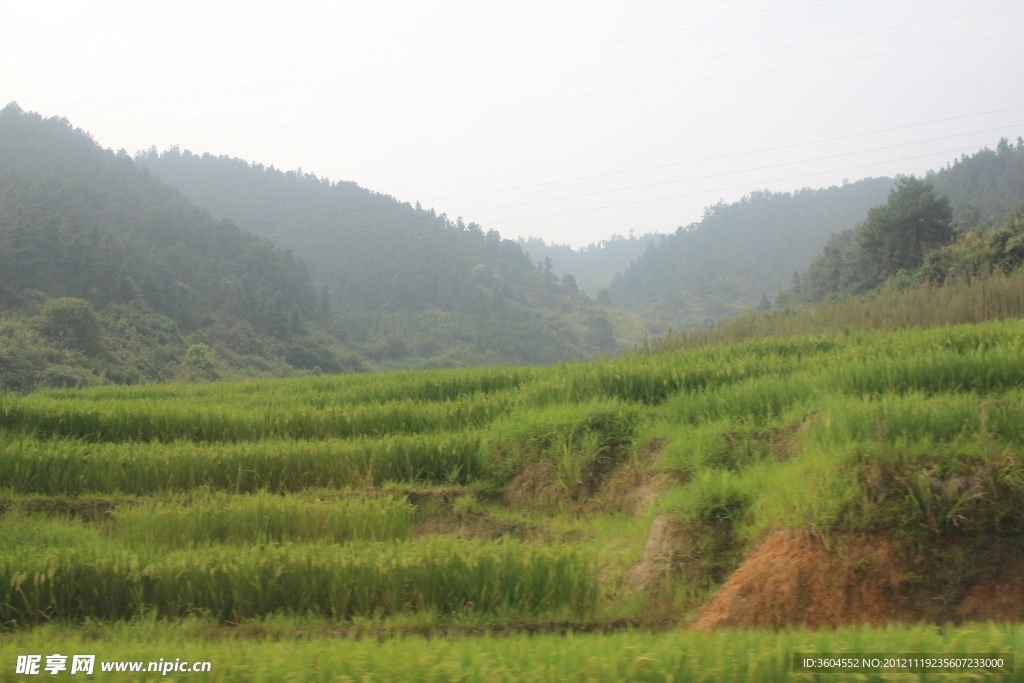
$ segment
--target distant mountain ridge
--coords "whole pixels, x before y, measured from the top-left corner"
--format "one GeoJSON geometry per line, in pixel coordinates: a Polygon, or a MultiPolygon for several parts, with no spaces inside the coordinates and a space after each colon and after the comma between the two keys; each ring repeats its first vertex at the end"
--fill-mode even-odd
{"type": "Polygon", "coordinates": [[[572,274],[581,290],[595,298],[601,290],[607,288],[615,276],[643,254],[646,249],[664,235],[657,233],[637,234],[632,230],[628,236],[614,234],[609,239],[599,241],[580,248],[574,248],[568,244],[550,243],[539,237],[519,238],[518,242],[535,261],[542,261],[546,258],[550,258],[556,275],[572,274]]]}
{"type": "Polygon", "coordinates": [[[212,379],[226,372],[247,375],[280,374],[300,370],[338,372],[360,366],[348,351],[321,330],[327,316],[302,261],[226,222],[218,222],[134,163],[127,153],[101,149],[88,134],[60,118],[45,119],[11,104],[0,111],[0,303],[5,321],[0,339],[0,388],[26,390],[38,386],[65,386],[109,381],[129,383],[179,378],[212,379]],[[89,330],[90,344],[81,344],[82,330],[89,330]]]}
{"type": "MultiPolygon", "coordinates": [[[[334,182],[300,170],[288,172],[232,157],[197,154],[174,147],[159,153],[155,148],[135,155],[135,162],[217,217],[228,219],[302,257],[317,285],[325,287],[343,322],[334,328],[341,339],[380,359],[387,359],[400,344],[421,349],[459,347],[478,362],[539,363],[611,351],[622,345],[640,341],[652,328],[634,316],[599,306],[581,295],[573,278],[557,278],[553,269],[535,261],[513,240],[503,239],[498,232],[414,206],[347,181],[334,182]],[[388,349],[377,348],[373,335],[392,336],[388,349]]],[[[456,362],[450,353],[436,350],[429,356],[443,363],[456,362]]]]}
{"type": "MultiPolygon", "coordinates": [[[[1009,216],[1024,205],[1024,139],[1018,138],[1016,146],[1004,137],[996,146],[996,150],[983,149],[972,155],[963,155],[938,171],[930,171],[923,178],[939,196],[947,197],[953,213],[953,226],[962,237],[969,233],[981,234],[999,227],[1009,216]]],[[[790,289],[780,293],[777,299],[780,304],[813,304],[832,296],[863,293],[878,286],[885,278],[880,275],[859,243],[863,231],[861,226],[852,226],[830,238],[802,275],[790,289]]]]}
{"type": "Polygon", "coordinates": [[[496,231],[484,232],[478,225],[455,221],[347,181],[333,182],[299,170],[286,172],[236,158],[194,153],[173,148],[159,154],[155,148],[135,156],[135,161],[218,219],[227,219],[302,256],[315,280],[329,288],[339,307],[365,311],[420,311],[432,308],[476,314],[501,310],[504,300],[522,303],[552,303],[547,274],[537,267],[513,240],[503,240],[496,231]]]}
{"type": "MultiPolygon", "coordinates": [[[[662,238],[613,279],[609,287],[610,304],[682,328],[699,326],[738,314],[747,307],[770,306],[775,294],[799,282],[805,282],[801,293],[783,295],[779,300],[794,303],[816,301],[842,285],[824,284],[823,267],[835,272],[835,262],[843,261],[855,270],[863,268],[855,248],[853,230],[866,218],[868,209],[885,203],[895,180],[888,178],[869,178],[838,187],[782,192],[757,191],[730,205],[721,202],[706,209],[703,219],[662,238]]],[[[995,227],[1024,201],[1024,141],[1019,138],[1016,146],[1004,138],[996,147],[958,158],[944,168],[926,173],[926,180],[951,201],[960,231],[979,230],[995,227]]]]}
{"type": "Polygon", "coordinates": [[[794,272],[804,270],[832,235],[859,223],[871,207],[884,202],[893,181],[888,178],[869,178],[837,187],[781,192],[755,191],[731,205],[720,202],[706,208],[702,219],[663,237],[611,281],[609,292],[612,305],[682,327],[692,327],[735,314],[748,307],[755,306],[789,282],[794,272]]]}
{"type": "Polygon", "coordinates": [[[11,104],[0,111],[0,390],[28,391],[42,387],[330,373],[396,368],[548,363],[610,352],[641,339],[648,329],[634,316],[597,305],[580,295],[575,284],[532,262],[515,242],[347,183],[331,183],[302,172],[283,173],[232,159],[191,156],[174,151],[157,156],[178,172],[174,180],[218,205],[199,207],[179,188],[157,176],[154,159],[101,148],[90,135],[60,117],[45,118],[11,104]],[[341,222],[311,224],[307,216],[342,216],[341,222]],[[245,230],[280,238],[285,249],[245,230]]]}

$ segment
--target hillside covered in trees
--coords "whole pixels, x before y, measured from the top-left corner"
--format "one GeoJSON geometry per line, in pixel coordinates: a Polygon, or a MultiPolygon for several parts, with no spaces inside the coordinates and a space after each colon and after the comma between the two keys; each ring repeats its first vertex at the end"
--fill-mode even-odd
{"type": "Polygon", "coordinates": [[[650,244],[662,236],[657,233],[637,234],[633,231],[627,236],[615,234],[608,239],[599,241],[580,248],[573,248],[570,244],[549,243],[540,237],[519,238],[519,243],[532,258],[538,261],[550,260],[553,271],[558,276],[572,274],[581,291],[602,301],[607,299],[607,287],[615,276],[643,254],[650,244]]]}
{"type": "Polygon", "coordinates": [[[63,119],[44,119],[10,104],[0,114],[0,358],[0,388],[24,391],[40,386],[74,386],[105,382],[128,383],[174,379],[212,380],[227,372],[246,376],[294,372],[338,372],[361,369],[359,360],[322,331],[326,314],[302,262],[267,242],[246,234],[229,222],[217,221],[138,167],[126,153],[101,149],[92,138],[63,119]]]}
{"type": "Polygon", "coordinates": [[[1011,212],[1024,203],[1024,142],[1002,139],[996,147],[960,157],[942,169],[930,172],[921,180],[948,203],[951,231],[906,263],[893,268],[879,268],[863,249],[864,225],[871,209],[885,205],[888,195],[904,180],[874,177],[838,187],[800,190],[792,193],[754,192],[731,205],[720,202],[706,209],[702,220],[662,237],[613,279],[609,287],[610,304],[682,328],[693,328],[736,315],[750,307],[765,309],[777,305],[814,303],[828,297],[869,292],[902,269],[909,272],[922,264],[925,252],[962,235],[979,235],[999,228],[1011,212]]]}
{"type": "Polygon", "coordinates": [[[300,170],[288,172],[235,158],[194,153],[172,148],[161,153],[153,148],[135,156],[136,163],[181,192],[217,219],[227,219],[295,253],[308,265],[312,279],[328,293],[340,321],[334,329],[340,338],[379,360],[393,359],[400,345],[419,350],[413,355],[428,358],[444,357],[443,365],[459,364],[459,358],[471,358],[473,363],[536,363],[611,351],[620,344],[638,341],[648,329],[636,317],[596,305],[582,295],[571,273],[556,274],[552,264],[539,256],[535,262],[516,241],[503,239],[498,232],[414,206],[347,181],[332,181],[300,170]]]}
{"type": "MultiPolygon", "coordinates": [[[[384,366],[427,364],[442,366],[488,363],[541,363],[617,349],[614,327],[627,317],[583,300],[572,284],[531,263],[516,244],[373,194],[350,183],[331,184],[300,173],[285,174],[265,169],[249,174],[272,181],[244,188],[263,198],[264,222],[279,216],[323,212],[317,197],[343,195],[388,204],[397,216],[415,215],[433,234],[402,241],[366,225],[360,237],[376,236],[362,248],[304,249],[291,252],[244,230],[236,223],[196,206],[177,189],[155,177],[128,154],[101,148],[88,134],[60,118],[45,119],[12,103],[0,112],[0,390],[26,391],[39,387],[172,380],[209,380],[224,376],[272,376],[360,371],[384,366]]],[[[220,188],[201,174],[196,182],[211,186],[215,193],[236,179],[227,174],[220,188]]],[[[359,219],[381,220],[372,210],[359,219]]]]}
{"type": "Polygon", "coordinates": [[[837,187],[818,189],[806,188],[793,193],[757,191],[732,204],[721,202],[706,208],[702,219],[663,237],[613,280],[608,288],[612,305],[682,327],[693,327],[733,315],[760,302],[787,284],[795,271],[803,271],[832,235],[859,223],[871,207],[884,202],[893,180],[886,178],[871,178],[837,187]]]}
{"type": "Polygon", "coordinates": [[[1004,270],[1007,253],[1013,251],[1013,214],[1024,202],[1024,139],[1018,138],[1016,145],[1005,139],[1000,140],[995,150],[984,149],[971,156],[964,155],[945,168],[924,177],[900,179],[886,206],[871,210],[865,221],[832,237],[813,261],[804,275],[796,279],[791,289],[779,294],[777,304],[813,304],[829,298],[868,292],[897,276],[904,281],[942,280],[950,274],[971,276],[992,268],[1004,270]],[[899,226],[917,223],[913,231],[900,233],[899,226]]]}

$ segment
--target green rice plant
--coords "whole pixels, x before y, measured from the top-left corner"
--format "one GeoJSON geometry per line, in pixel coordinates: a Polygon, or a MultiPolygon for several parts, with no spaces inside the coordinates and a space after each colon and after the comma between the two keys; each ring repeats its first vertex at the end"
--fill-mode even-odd
{"type": "Polygon", "coordinates": [[[965,351],[947,349],[905,354],[901,357],[839,364],[825,375],[822,380],[846,393],[867,395],[891,392],[897,393],[916,390],[931,393],[975,391],[982,394],[1007,390],[1024,385],[1024,349],[1019,346],[1001,346],[965,351]]]}
{"type": "Polygon", "coordinates": [[[792,460],[762,473],[763,492],[753,506],[750,537],[771,529],[800,528],[819,530],[882,531],[899,536],[924,536],[938,534],[967,535],[985,540],[1024,533],[1024,511],[1019,504],[1024,492],[1024,459],[1020,452],[979,436],[953,443],[930,440],[882,442],[857,441],[825,449],[809,448],[792,460]]]}
{"type": "Polygon", "coordinates": [[[415,509],[405,499],[385,498],[351,498],[324,500],[293,496],[281,496],[260,492],[252,495],[239,496],[220,494],[194,495],[187,499],[176,498],[120,507],[114,511],[116,539],[132,547],[147,544],[168,548],[195,547],[213,544],[257,544],[319,541],[339,544],[360,541],[391,541],[411,538],[415,509]]]}
{"type": "Polygon", "coordinates": [[[747,540],[742,533],[749,524],[750,509],[760,493],[760,467],[753,467],[740,474],[726,469],[707,469],[697,472],[689,484],[661,501],[660,507],[683,532],[674,550],[679,560],[678,575],[690,600],[705,598],[738,567],[747,548],[747,540]]]}
{"type": "Polygon", "coordinates": [[[0,428],[41,437],[70,436],[94,442],[130,441],[175,441],[180,440],[237,442],[273,438],[304,439],[324,439],[440,431],[453,432],[482,427],[507,410],[512,403],[509,394],[468,397],[458,401],[431,403],[408,401],[379,404],[372,403],[276,411],[271,408],[240,413],[227,407],[206,409],[180,401],[169,404],[138,402],[95,403],[83,408],[74,401],[32,396],[21,398],[0,396],[0,428]]]}
{"type": "Polygon", "coordinates": [[[298,491],[309,488],[339,488],[388,482],[428,482],[465,483],[481,476],[484,470],[479,433],[470,431],[456,434],[402,435],[379,439],[326,440],[318,441],[271,440],[242,443],[196,443],[188,441],[165,443],[93,443],[79,439],[35,439],[0,431],[0,486],[25,493],[56,495],[78,495],[86,492],[142,495],[205,488],[246,493],[263,489],[272,492],[298,491]]]}
{"type": "Polygon", "coordinates": [[[1009,276],[987,275],[966,280],[951,278],[941,285],[923,283],[902,291],[894,288],[884,289],[868,297],[850,296],[837,301],[827,301],[804,309],[779,308],[763,313],[752,311],[705,329],[693,330],[651,341],[637,350],[644,353],[656,353],[679,349],[696,349],[717,345],[735,344],[754,339],[795,335],[846,334],[858,331],[901,331],[911,328],[927,328],[975,325],[981,327],[988,321],[1000,321],[1024,318],[1024,270],[1019,269],[1009,276]]]}
{"type": "Polygon", "coordinates": [[[533,380],[542,369],[525,367],[497,367],[466,370],[405,371],[360,375],[343,375],[285,379],[261,379],[242,382],[183,385],[112,385],[97,387],[92,393],[69,390],[46,390],[38,395],[64,400],[71,399],[95,402],[125,401],[138,402],[186,402],[192,405],[229,406],[239,409],[265,408],[269,402],[281,407],[323,406],[364,403],[383,403],[401,401],[444,402],[478,394],[488,394],[516,388],[533,380]]]}
{"type": "MultiPolygon", "coordinates": [[[[863,396],[812,391],[817,377],[802,375],[778,379],[773,387],[766,377],[690,397],[677,397],[665,408],[696,422],[677,425],[661,456],[661,465],[690,482],[666,504],[680,523],[703,527],[727,524],[733,529],[735,542],[744,546],[778,529],[807,529],[827,535],[833,531],[880,532],[918,538],[935,534],[971,535],[987,539],[1004,538],[1024,532],[1024,458],[1022,434],[1024,400],[1019,389],[986,395],[959,392],[938,394],[919,390],[863,396]],[[792,426],[781,457],[768,457],[759,440],[789,422],[792,426]],[[806,398],[784,416],[774,417],[775,408],[786,404],[787,391],[802,384],[806,398]]],[[[971,352],[958,354],[964,365],[942,358],[954,367],[969,367],[975,360],[971,352]]],[[[997,378],[988,385],[999,389],[1011,383],[997,378]]]]}
{"type": "Polygon", "coordinates": [[[808,372],[781,378],[759,378],[723,387],[718,387],[675,397],[666,405],[662,415],[665,419],[691,424],[733,419],[761,421],[775,419],[799,405],[809,403],[820,398],[822,392],[828,390],[828,385],[817,375],[808,372]]]}
{"type": "Polygon", "coordinates": [[[666,511],[684,525],[736,525],[742,522],[759,492],[759,474],[763,468],[758,468],[742,474],[725,469],[702,469],[685,488],[663,505],[666,511]]]}
{"type": "Polygon", "coordinates": [[[522,387],[524,405],[543,407],[558,403],[578,403],[601,397],[657,406],[676,393],[695,391],[710,386],[720,386],[757,376],[785,374],[791,370],[791,360],[783,355],[753,353],[745,348],[704,350],[694,353],[666,354],[659,356],[628,356],[610,361],[583,363],[564,366],[559,372],[539,377],[536,383],[522,387]]]}
{"type": "Polygon", "coordinates": [[[824,534],[835,528],[864,528],[859,526],[867,499],[863,485],[855,468],[848,465],[859,456],[856,445],[847,444],[842,448],[806,450],[790,460],[759,472],[759,494],[750,506],[751,515],[740,535],[749,541],[775,530],[786,529],[802,529],[824,534]]]}
{"type": "Polygon", "coordinates": [[[169,618],[201,613],[222,622],[273,614],[314,614],[337,619],[414,612],[536,615],[548,611],[566,610],[581,616],[594,611],[598,586],[589,560],[574,549],[531,547],[513,541],[484,543],[429,540],[425,542],[347,546],[262,545],[237,548],[218,546],[168,552],[153,549],[111,551],[104,546],[48,549],[31,546],[18,547],[0,557],[0,623],[23,624],[51,620],[126,619],[148,611],[169,618]]]}
{"type": "Polygon", "coordinates": [[[726,469],[737,472],[767,459],[785,459],[802,441],[795,435],[796,428],[804,424],[806,410],[789,410],[776,419],[763,422],[730,418],[694,424],[676,424],[660,425],[655,438],[663,444],[658,454],[658,469],[673,473],[681,482],[688,482],[696,473],[707,469],[716,470],[726,469]]]}
{"type": "Polygon", "coordinates": [[[718,390],[760,378],[770,381],[796,374],[829,371],[831,380],[851,391],[885,391],[904,386],[938,391],[964,388],[987,391],[1019,381],[1024,328],[1020,320],[899,332],[752,340],[739,344],[654,355],[637,354],[615,359],[542,368],[499,368],[281,380],[195,386],[98,387],[92,390],[50,391],[26,397],[0,396],[0,427],[43,435],[71,435],[98,441],[139,440],[177,440],[236,441],[274,437],[311,439],[404,432],[449,431],[483,426],[509,410],[585,401],[601,397],[655,406],[675,396],[718,390]]]}
{"type": "Polygon", "coordinates": [[[33,546],[51,548],[68,548],[91,542],[101,542],[100,537],[95,529],[86,524],[82,520],[69,517],[65,515],[46,516],[30,514],[23,509],[14,508],[4,510],[0,523],[0,549],[6,550],[11,548],[33,546]]]}
{"type": "MultiPolygon", "coordinates": [[[[101,662],[132,660],[147,662],[170,656],[189,662],[210,661],[213,667],[201,677],[212,683],[286,683],[299,676],[310,683],[345,681],[415,681],[479,683],[662,683],[669,680],[705,683],[818,681],[828,683],[871,680],[984,681],[1007,683],[1024,680],[1019,661],[1011,675],[976,671],[888,676],[869,673],[796,673],[792,671],[793,654],[845,656],[856,653],[871,653],[1008,655],[1024,651],[1024,629],[1018,624],[973,624],[960,627],[894,624],[884,627],[861,626],[817,631],[790,629],[781,631],[747,630],[673,630],[657,633],[626,630],[604,634],[519,633],[465,637],[408,637],[347,639],[316,634],[315,628],[302,624],[303,637],[208,638],[209,624],[197,620],[174,623],[141,621],[133,624],[104,625],[102,639],[75,626],[42,626],[0,642],[0,658],[11,663],[22,654],[91,652],[97,655],[97,672],[101,662]]],[[[171,672],[159,679],[177,682],[198,678],[198,674],[171,672]]],[[[11,665],[0,670],[0,682],[21,680],[11,665]]],[[[248,626],[259,632],[270,630],[274,624],[262,621],[248,626]]]]}
{"type": "Polygon", "coordinates": [[[621,459],[634,437],[642,416],[641,410],[637,406],[612,400],[594,400],[577,405],[562,405],[545,409],[525,409],[513,412],[506,418],[496,423],[485,433],[483,446],[492,472],[500,482],[526,466],[546,459],[557,467],[564,486],[576,491],[584,480],[598,475],[621,459]]]}
{"type": "Polygon", "coordinates": [[[602,469],[602,460],[612,460],[605,453],[608,447],[601,444],[601,435],[594,432],[587,432],[580,435],[573,433],[559,435],[546,453],[555,466],[556,476],[559,485],[568,496],[573,499],[577,498],[582,490],[602,469]]]}
{"type": "Polygon", "coordinates": [[[916,392],[893,396],[861,398],[855,396],[829,397],[820,404],[818,418],[809,424],[805,437],[806,442],[819,448],[826,448],[856,440],[878,440],[892,442],[897,440],[918,441],[926,439],[947,442],[983,435],[1013,445],[1024,446],[1024,395],[1018,389],[1008,392],[984,396],[972,393],[928,395],[916,392]]]}
{"type": "Polygon", "coordinates": [[[817,371],[808,370],[781,377],[762,377],[676,396],[665,405],[664,416],[691,424],[730,418],[770,420],[797,406],[818,402],[830,393],[868,396],[916,391],[930,393],[975,391],[981,394],[1006,391],[1024,385],[1024,348],[1009,346],[973,350],[929,349],[893,357],[853,357],[833,362],[825,369],[817,371]]]}

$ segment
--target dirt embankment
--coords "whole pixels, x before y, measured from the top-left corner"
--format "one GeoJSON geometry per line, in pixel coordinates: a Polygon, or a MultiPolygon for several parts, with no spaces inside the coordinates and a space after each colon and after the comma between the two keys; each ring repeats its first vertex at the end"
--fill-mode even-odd
{"type": "Polygon", "coordinates": [[[642,556],[629,570],[626,577],[626,584],[632,591],[639,592],[651,591],[661,586],[662,582],[671,570],[676,550],[681,540],[682,532],[665,514],[654,518],[646,540],[642,556]]]}
{"type": "Polygon", "coordinates": [[[811,628],[831,628],[859,623],[978,621],[985,620],[1024,621],[1024,560],[994,553],[990,558],[975,558],[979,571],[959,575],[951,569],[955,558],[965,551],[963,544],[947,541],[933,550],[932,573],[921,572],[930,568],[910,561],[886,538],[835,538],[830,549],[817,538],[793,532],[778,532],[752,552],[692,624],[697,629],[738,628],[778,628],[801,625],[811,628]]]}

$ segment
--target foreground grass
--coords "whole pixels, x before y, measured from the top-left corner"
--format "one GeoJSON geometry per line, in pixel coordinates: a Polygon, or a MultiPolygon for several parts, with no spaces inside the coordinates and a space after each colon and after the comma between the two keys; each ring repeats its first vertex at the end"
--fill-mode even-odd
{"type": "Polygon", "coordinates": [[[852,331],[881,330],[896,330],[965,324],[1024,317],[1024,269],[1008,275],[986,274],[971,278],[950,277],[943,284],[923,283],[904,288],[897,286],[884,287],[865,296],[848,295],[805,308],[781,307],[765,313],[750,310],[739,316],[704,329],[689,330],[645,342],[636,349],[648,352],[729,344],[762,337],[823,334],[848,334],[852,331]]]}
{"type": "Polygon", "coordinates": [[[0,624],[29,623],[55,619],[126,619],[152,609],[163,616],[180,617],[199,612],[225,622],[275,613],[322,615],[340,619],[418,611],[486,613],[504,612],[525,616],[562,608],[584,615],[593,611],[598,589],[587,558],[569,548],[526,546],[516,542],[459,542],[430,539],[403,544],[312,545],[270,544],[236,548],[224,545],[168,552],[155,548],[128,550],[103,542],[48,548],[20,544],[0,556],[0,624]]]}
{"type": "MultiPolygon", "coordinates": [[[[340,630],[360,620],[420,617],[441,626],[472,617],[481,623],[554,620],[674,626],[694,614],[760,540],[781,529],[813,530],[820,535],[885,534],[912,549],[955,540],[967,559],[943,586],[951,611],[994,556],[1018,559],[1024,512],[1024,320],[913,330],[756,339],[741,343],[559,366],[304,379],[195,387],[124,387],[0,397],[0,623],[12,627],[52,621],[131,620],[144,613],[186,620],[198,614],[223,624],[262,617],[331,618],[340,630]],[[657,514],[677,526],[672,555],[647,559],[671,581],[655,590],[630,574],[646,552],[646,536],[657,514]],[[630,496],[645,487],[657,489],[644,509],[630,496]]],[[[763,675],[746,667],[761,659],[769,674],[778,651],[773,635],[733,642],[689,633],[679,641],[722,653],[682,656],[644,635],[640,644],[568,638],[561,647],[538,638],[535,656],[502,650],[517,640],[495,641],[491,660],[468,644],[449,652],[418,641],[395,656],[397,662],[437,661],[439,669],[355,669],[309,650],[294,655],[316,677],[464,677],[457,680],[572,680],[566,671],[588,671],[594,680],[695,680],[763,675]]],[[[927,575],[931,554],[910,556],[927,575]]]]}
{"type": "Polygon", "coordinates": [[[195,443],[188,441],[138,443],[134,442],[94,443],[75,438],[36,439],[0,431],[0,486],[24,493],[53,495],[114,494],[146,495],[158,492],[188,491],[200,488],[241,493],[265,490],[274,492],[297,491],[312,488],[340,488],[396,482],[434,481],[458,484],[481,475],[484,465],[480,455],[480,434],[470,431],[452,434],[401,435],[376,438],[305,440],[274,439],[234,443],[195,443]]]}
{"type": "Polygon", "coordinates": [[[238,638],[222,631],[213,632],[205,622],[191,620],[170,624],[146,619],[129,624],[90,624],[83,628],[50,626],[0,635],[0,682],[20,680],[12,671],[18,654],[95,654],[98,661],[176,659],[212,662],[210,674],[106,674],[124,680],[190,680],[266,683],[277,681],[392,681],[486,683],[502,682],[591,683],[694,681],[712,683],[731,681],[796,681],[959,680],[1024,681],[1024,668],[1018,663],[1016,673],[1004,675],[958,673],[884,677],[861,674],[795,674],[791,672],[792,653],[910,653],[991,654],[1024,652],[1024,627],[979,624],[966,628],[941,628],[929,626],[892,626],[885,628],[853,628],[824,632],[790,630],[777,633],[750,631],[708,633],[688,631],[645,633],[631,630],[599,635],[512,635],[466,638],[405,636],[382,640],[332,638],[315,629],[289,621],[282,632],[272,619],[238,628],[250,637],[238,638]]]}

